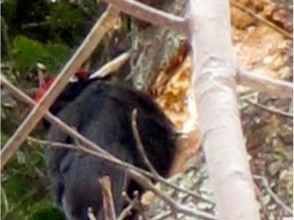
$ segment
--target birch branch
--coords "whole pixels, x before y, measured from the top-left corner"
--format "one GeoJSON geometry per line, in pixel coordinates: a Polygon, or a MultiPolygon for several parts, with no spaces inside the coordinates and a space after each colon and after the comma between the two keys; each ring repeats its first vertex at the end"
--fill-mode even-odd
{"type": "Polygon", "coordinates": [[[264,111],[277,115],[285,117],[292,119],[293,119],[293,114],[286,112],[283,111],[275,108],[273,107],[268,107],[259,103],[249,100],[250,99],[245,99],[244,101],[250,104],[255,106],[255,107],[259,108],[264,111]]]}
{"type": "MultiPolygon", "coordinates": [[[[117,167],[125,171],[140,184],[147,189],[151,191],[160,198],[172,207],[172,209],[185,214],[197,217],[202,217],[208,219],[217,219],[213,215],[200,211],[192,210],[178,203],[174,200],[162,193],[155,187],[153,185],[147,177],[152,178],[170,186],[173,187],[173,184],[169,183],[168,181],[161,177],[157,177],[146,171],[124,162],[118,159],[107,152],[86,138],[57,118],[47,111],[44,116],[51,122],[59,126],[61,130],[62,130],[73,137],[82,144],[87,147],[80,146],[77,148],[76,146],[67,144],[59,143],[52,143],[52,145],[68,148],[74,150],[80,150],[84,152],[111,162],[117,167]]],[[[1,78],[1,84],[5,86],[14,94],[18,98],[29,104],[34,105],[34,101],[24,94],[2,77],[1,78]]],[[[43,141],[44,144],[49,144],[49,141],[43,141]]],[[[187,190],[183,189],[180,191],[186,192],[187,190]]],[[[180,188],[176,186],[176,189],[180,190],[180,188]]],[[[33,141],[35,139],[29,138],[33,141]]]]}
{"type": "Polygon", "coordinates": [[[168,28],[176,32],[184,33],[189,36],[188,29],[188,20],[179,16],[176,16],[172,14],[168,13],[162,11],[133,0],[102,0],[104,1],[111,4],[114,8],[134,17],[152,24],[163,28],[168,28]]]}
{"type": "Polygon", "coordinates": [[[110,180],[109,176],[103,176],[99,181],[100,184],[102,189],[103,205],[104,214],[105,220],[115,220],[116,218],[116,216],[112,192],[111,180],[110,180]]]}
{"type": "Polygon", "coordinates": [[[129,52],[125,52],[109,62],[102,66],[99,70],[95,72],[91,75],[90,75],[89,79],[91,79],[99,77],[105,77],[109,75],[111,73],[116,71],[129,59],[130,55],[130,53],[129,52]]]}
{"type": "MultiPolygon", "coordinates": [[[[190,36],[190,32],[187,27],[189,23],[189,19],[173,15],[132,0],[122,0],[118,1],[114,0],[103,0],[113,5],[117,10],[120,10],[129,15],[150,23],[154,25],[166,28],[169,28],[174,31],[184,33],[188,36],[190,36]]],[[[283,97],[292,97],[293,91],[293,84],[291,83],[262,76],[257,76],[246,72],[242,70],[239,70],[238,78],[239,82],[243,85],[248,86],[259,91],[266,92],[272,95],[283,97]]],[[[240,4],[231,2],[234,7],[240,8],[240,4]]],[[[282,32],[286,36],[292,38],[289,34],[282,32]]]]}
{"type": "MultiPolygon", "coordinates": [[[[48,112],[44,115],[49,121],[57,125],[65,132],[73,137],[87,147],[79,146],[79,148],[75,147],[77,146],[61,143],[50,143],[54,146],[63,147],[74,150],[80,150],[84,152],[111,162],[119,168],[124,170],[135,180],[140,182],[138,183],[143,185],[142,186],[151,191],[160,198],[176,210],[180,212],[185,214],[199,217],[203,217],[209,219],[216,219],[214,216],[204,212],[192,210],[183,206],[172,199],[168,197],[162,193],[155,187],[153,185],[147,177],[152,178],[168,185],[172,187],[173,185],[163,178],[161,177],[155,177],[150,173],[146,171],[124,162],[116,158],[83,136],[67,125],[59,119],[52,115],[52,114],[48,112]]],[[[17,97],[22,100],[26,103],[34,104],[34,101],[28,97],[16,88],[3,78],[1,76],[1,83],[5,86],[11,90],[16,90],[12,93],[17,97]]],[[[45,144],[49,144],[48,141],[42,141],[41,143],[45,144]]],[[[35,139],[30,138],[31,141],[34,141],[35,139]]],[[[181,190],[184,192],[187,190],[183,189],[181,190]]],[[[178,191],[181,188],[177,187],[178,191]]]]}
{"type": "Polygon", "coordinates": [[[112,28],[115,22],[118,15],[117,11],[110,7],[109,7],[105,13],[100,17],[88,35],[72,57],[67,63],[49,89],[39,102],[33,109],[27,117],[8,141],[4,147],[1,151],[1,159],[2,157],[1,170],[7,162],[15,153],[29,134],[34,128],[57,97],[61,92],[66,85],[69,79],[92,53],[98,44],[102,39],[107,32],[112,28]]]}
{"type": "MultiPolygon", "coordinates": [[[[79,150],[83,152],[110,162],[119,169],[125,171],[128,175],[145,189],[149,190],[152,192],[168,205],[170,206],[172,210],[191,216],[205,218],[205,219],[216,220],[216,217],[208,213],[201,211],[191,209],[179,203],[162,192],[158,190],[148,178],[144,174],[141,169],[129,164],[124,162],[117,158],[111,155],[111,157],[97,152],[91,148],[87,148],[83,146],[77,146],[69,144],[39,140],[32,138],[29,139],[38,143],[45,144],[49,144],[55,147],[59,147],[67,149],[75,150],[79,150]]],[[[99,146],[94,144],[96,148],[100,148],[99,146]]]]}
{"type": "Polygon", "coordinates": [[[248,86],[259,91],[268,93],[268,94],[280,97],[288,98],[292,98],[293,96],[293,85],[292,83],[280,80],[273,79],[269,77],[254,74],[246,72],[246,71],[239,70],[239,74],[237,76],[237,81],[241,84],[245,86],[248,86]]]}
{"type": "MultiPolygon", "coordinates": [[[[69,135],[75,138],[77,141],[86,146],[97,151],[96,154],[100,153],[100,155],[102,154],[106,155],[105,158],[108,158],[112,156],[112,155],[102,149],[96,147],[94,143],[90,141],[70,127],[58,118],[53,115],[49,112],[45,112],[45,118],[51,123],[57,126],[69,135]]],[[[193,197],[193,198],[201,200],[210,204],[213,204],[213,202],[200,196],[200,195],[191,191],[192,190],[182,188],[172,183],[160,176],[156,177],[150,173],[146,171],[128,164],[122,163],[120,165],[130,169],[133,169],[138,172],[154,180],[162,183],[174,189],[187,194],[193,197]]],[[[5,87],[9,92],[12,96],[21,101],[32,106],[35,104],[33,100],[17,88],[11,84],[4,78],[1,75],[1,85],[5,86],[5,87]]]]}
{"type": "Polygon", "coordinates": [[[189,0],[191,20],[190,26],[191,30],[191,39],[193,54],[193,64],[192,85],[195,93],[198,110],[198,115],[200,128],[203,133],[203,147],[207,161],[210,178],[214,191],[220,220],[260,220],[259,213],[253,187],[253,182],[250,171],[238,109],[237,95],[236,90],[236,69],[234,66],[234,54],[231,36],[229,0],[211,0],[201,1],[189,0]]]}

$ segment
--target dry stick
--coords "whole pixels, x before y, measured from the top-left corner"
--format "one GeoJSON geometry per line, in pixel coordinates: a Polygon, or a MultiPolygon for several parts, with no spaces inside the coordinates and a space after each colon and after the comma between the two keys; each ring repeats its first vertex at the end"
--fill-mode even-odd
{"type": "Polygon", "coordinates": [[[205,199],[199,195],[187,189],[183,189],[179,187],[174,184],[167,181],[160,175],[158,173],[153,166],[149,160],[147,156],[142,143],[140,137],[138,130],[137,121],[136,122],[137,114],[137,110],[135,109],[132,113],[132,128],[136,142],[138,150],[144,161],[144,162],[148,169],[150,169],[151,173],[153,174],[155,178],[152,178],[163,183],[164,184],[173,188],[176,190],[184,192],[193,197],[197,199],[200,199],[207,203],[211,204],[215,205],[213,204],[215,203],[208,199],[205,199]]]}
{"type": "Polygon", "coordinates": [[[269,217],[268,212],[266,208],[264,202],[263,204],[262,194],[258,186],[254,183],[255,190],[257,201],[259,202],[260,206],[260,210],[261,216],[264,218],[262,219],[269,220],[269,217]],[[263,215],[265,216],[262,216],[263,215]]]}
{"type": "Polygon", "coordinates": [[[134,203],[129,203],[129,204],[121,213],[117,219],[118,220],[122,220],[126,218],[130,213],[131,211],[134,207],[134,203]]]}
{"type": "MultiPolygon", "coordinates": [[[[56,125],[57,126],[62,130],[68,134],[74,137],[83,144],[91,148],[96,150],[100,153],[103,153],[108,156],[113,157],[108,152],[100,148],[96,148],[96,145],[83,136],[66,124],[61,120],[53,115],[49,112],[45,112],[45,118],[51,123],[56,125]]],[[[29,97],[23,93],[17,88],[11,84],[4,78],[1,75],[0,81],[1,79],[1,85],[5,86],[8,91],[15,97],[20,100],[30,105],[35,105],[35,102],[29,97]]],[[[5,160],[3,159],[9,160],[6,158],[1,158],[1,159],[5,160]]]]}
{"type": "MultiPolygon", "coordinates": [[[[82,146],[78,146],[67,144],[54,142],[44,141],[39,141],[32,138],[28,138],[32,141],[35,141],[42,144],[49,144],[54,147],[59,147],[76,150],[81,150],[82,152],[90,154],[99,158],[101,158],[113,163],[116,167],[122,169],[128,173],[128,175],[146,189],[151,191],[171,207],[172,210],[188,215],[205,218],[206,219],[216,219],[216,217],[212,215],[205,212],[193,210],[184,206],[161,192],[153,185],[149,179],[144,176],[145,172],[142,172],[140,168],[137,168],[118,159],[112,156],[106,155],[104,153],[96,152],[97,151],[82,146]]],[[[95,148],[99,148],[96,144],[95,148]]]]}
{"type": "Polygon", "coordinates": [[[291,119],[293,119],[293,115],[291,113],[285,112],[275,108],[269,107],[266,106],[246,99],[245,101],[244,99],[244,101],[257,107],[263,110],[274,114],[279,115],[290,118],[291,119]]]}
{"type": "MultiPolygon", "coordinates": [[[[146,189],[151,191],[167,204],[171,207],[172,210],[188,215],[205,218],[206,219],[216,219],[216,217],[212,215],[205,212],[200,211],[196,211],[186,207],[164,194],[156,188],[148,178],[144,176],[144,172],[142,172],[140,168],[137,168],[131,165],[120,160],[113,156],[105,155],[105,153],[98,152],[89,148],[67,144],[62,143],[38,140],[33,138],[28,138],[32,141],[42,144],[50,145],[53,147],[60,147],[75,150],[79,150],[83,152],[105,160],[110,162],[119,169],[123,170],[134,180],[139,184],[146,189]]],[[[100,147],[96,145],[94,149],[99,149],[100,147]]]]}
{"type": "MultiPolygon", "coordinates": [[[[107,152],[103,150],[97,145],[94,148],[86,143],[81,142],[81,144],[84,144],[88,147],[84,147],[81,145],[76,145],[63,143],[57,142],[51,142],[46,140],[42,140],[31,137],[27,137],[28,140],[43,145],[50,145],[51,147],[55,147],[68,149],[75,150],[79,150],[85,153],[90,154],[92,155],[108,161],[114,164],[115,167],[119,167],[122,169],[131,169],[135,171],[135,172],[139,172],[140,174],[144,175],[149,172],[144,173],[146,172],[145,171],[141,169],[129,164],[122,161],[113,156],[107,152]]],[[[73,130],[73,137],[74,135],[77,140],[78,139],[80,138],[74,134],[75,130],[71,129],[73,130]]],[[[63,130],[63,125],[61,127],[63,130]]]]}
{"type": "Polygon", "coordinates": [[[7,142],[1,152],[2,163],[1,164],[1,170],[7,162],[15,153],[26,138],[43,116],[50,106],[61,92],[66,85],[69,79],[92,53],[107,31],[109,31],[113,25],[117,17],[118,13],[117,11],[110,7],[109,7],[99,19],[83,42],[72,57],[67,63],[62,70],[52,85],[40,101],[33,109],[27,117],[19,127],[13,135],[7,142]]]}
{"type": "Polygon", "coordinates": [[[184,33],[189,36],[188,21],[188,20],[179,16],[176,16],[172,14],[164,12],[160,10],[154,8],[133,0],[102,0],[108,3],[112,4],[112,6],[118,10],[122,11],[127,14],[139,19],[160,27],[164,28],[168,28],[174,31],[184,33]]]}
{"type": "MultiPolygon", "coordinates": [[[[70,135],[73,136],[85,145],[95,149],[95,146],[93,146],[93,143],[78,133],[59,119],[51,114],[52,113],[45,113],[45,118],[52,123],[56,125],[70,135]]],[[[197,199],[199,199],[210,204],[214,204],[211,200],[204,198],[190,190],[182,188],[172,183],[160,176],[156,177],[148,172],[144,170],[134,167],[135,170],[147,176],[148,177],[160,182],[166,185],[184,193],[188,194],[193,197],[197,199]]],[[[27,96],[23,93],[17,88],[12,85],[6,80],[3,78],[1,78],[1,82],[9,91],[14,97],[22,101],[27,104],[34,105],[34,101],[27,96]]],[[[106,153],[109,154],[109,153],[102,150],[102,153],[106,153]]],[[[101,152],[101,150],[97,149],[99,152],[101,152]]]]}
{"type": "Polygon", "coordinates": [[[11,215],[15,214],[17,209],[18,209],[26,203],[29,199],[34,198],[34,196],[40,195],[40,190],[44,189],[43,188],[37,187],[35,188],[33,188],[22,197],[18,199],[18,200],[14,206],[10,208],[10,210],[4,214],[1,215],[1,220],[12,220],[11,215]]]}
{"type": "Polygon", "coordinates": [[[140,154],[142,157],[144,162],[147,167],[156,177],[160,176],[159,174],[153,166],[149,160],[144,149],[143,145],[141,141],[140,135],[138,130],[137,121],[137,109],[134,109],[132,113],[132,130],[134,134],[134,136],[136,143],[138,149],[140,154]]]}
{"type": "MultiPolygon", "coordinates": [[[[47,112],[45,114],[45,118],[50,122],[58,127],[69,135],[73,137],[86,146],[87,146],[98,151],[97,154],[99,153],[103,153],[106,155],[105,158],[112,157],[113,159],[113,156],[106,151],[100,148],[97,148],[97,145],[90,141],[86,138],[74,130],[66,124],[61,120],[51,114],[51,113],[47,112]]],[[[127,168],[136,170],[138,172],[146,176],[162,183],[177,190],[185,193],[197,199],[199,199],[206,202],[210,204],[214,204],[213,202],[207,199],[203,198],[199,195],[195,193],[190,190],[181,188],[174,184],[169,182],[161,176],[157,177],[146,171],[128,164],[123,165],[127,168]]],[[[33,100],[17,88],[11,84],[4,78],[1,75],[1,83],[12,95],[12,96],[21,101],[30,105],[34,105],[35,104],[33,100]]]]}
{"type": "Polygon", "coordinates": [[[111,72],[115,72],[116,71],[129,59],[130,55],[130,53],[129,52],[125,52],[101,67],[98,71],[94,72],[89,78],[91,79],[99,77],[104,77],[108,76],[111,72]]]}
{"type": "Polygon", "coordinates": [[[120,217],[122,218],[121,220],[123,219],[131,213],[132,212],[127,213],[127,210],[132,209],[132,207],[138,211],[138,215],[141,215],[142,220],[148,220],[148,219],[145,214],[144,210],[139,200],[139,193],[140,192],[136,191],[133,193],[133,197],[132,199],[128,196],[126,192],[124,190],[123,194],[123,198],[124,196],[129,205],[122,211],[120,216],[118,219],[116,220],[119,220],[120,217]],[[126,216],[123,216],[124,215],[126,216]]]}
{"type": "Polygon", "coordinates": [[[4,211],[4,213],[7,213],[9,209],[9,204],[6,192],[2,186],[2,185],[0,186],[1,192],[1,200],[3,205],[4,211]]]}
{"type": "Polygon", "coordinates": [[[255,175],[253,175],[253,178],[259,180],[261,180],[263,184],[264,185],[266,190],[276,203],[279,205],[285,210],[289,213],[293,215],[293,210],[284,203],[272,190],[269,184],[267,179],[263,176],[255,175]]]}
{"type": "Polygon", "coordinates": [[[166,211],[168,212],[165,212],[156,216],[152,217],[152,219],[150,220],[160,220],[165,219],[171,216],[172,216],[173,213],[170,211],[166,211]]]}
{"type": "Polygon", "coordinates": [[[114,205],[111,187],[111,181],[109,177],[110,176],[103,176],[99,181],[100,184],[102,188],[103,206],[105,220],[115,220],[116,218],[115,210],[114,205]]]}
{"type": "Polygon", "coordinates": [[[137,197],[136,197],[132,200],[130,200],[128,205],[120,214],[116,220],[123,220],[129,215],[131,211],[139,202],[137,197]]]}
{"type": "MultiPolygon", "coordinates": [[[[137,109],[134,109],[132,113],[132,128],[134,135],[136,141],[137,147],[141,156],[142,156],[144,162],[147,167],[151,172],[154,176],[159,177],[160,177],[160,175],[155,169],[149,160],[147,156],[140,138],[140,135],[138,131],[137,120],[137,109]]],[[[172,212],[175,213],[174,209],[172,209],[172,212]]]]}
{"type": "MultiPolygon", "coordinates": [[[[146,177],[142,176],[142,174],[151,178],[153,178],[158,181],[162,182],[172,187],[174,187],[174,185],[170,183],[161,177],[157,178],[148,172],[121,161],[114,157],[110,154],[102,149],[81,135],[64,123],[59,119],[55,117],[50,113],[47,112],[45,115],[47,120],[59,126],[63,130],[67,133],[73,136],[83,144],[84,144],[90,148],[80,147],[79,149],[86,153],[89,153],[96,156],[106,160],[110,161],[114,164],[122,169],[123,167],[135,180],[139,180],[136,178],[142,178],[142,181],[138,182],[140,183],[155,194],[157,195],[165,201],[167,196],[158,191],[149,181],[146,177]]],[[[190,210],[180,205],[174,201],[169,198],[169,203],[174,209],[189,215],[197,216],[201,216],[208,219],[216,219],[215,217],[209,214],[202,212],[190,210]]],[[[2,78],[1,79],[1,83],[7,88],[18,98],[22,100],[26,103],[33,105],[34,104],[33,100],[32,100],[16,88],[12,86],[9,82],[2,78]]],[[[187,192],[188,190],[182,189],[176,186],[175,188],[183,192],[187,192]]],[[[65,143],[64,147],[69,147],[65,143]]],[[[42,142],[47,144],[50,142],[42,142]]],[[[70,149],[78,149],[74,147],[70,149]]],[[[195,197],[199,198],[197,194],[195,197]]],[[[205,199],[199,197],[203,200],[205,199]]]]}
{"type": "Polygon", "coordinates": [[[286,37],[290,39],[294,38],[293,37],[290,33],[283,29],[273,23],[269,21],[265,18],[256,13],[248,8],[239,3],[235,1],[230,1],[230,4],[235,7],[245,12],[263,23],[276,31],[280,33],[286,37]]]}
{"type": "Polygon", "coordinates": [[[89,220],[97,220],[93,212],[93,210],[90,206],[88,209],[88,216],[89,220]]]}
{"type": "Polygon", "coordinates": [[[237,80],[244,86],[248,86],[262,92],[265,92],[269,94],[283,98],[292,98],[293,96],[293,84],[289,82],[286,81],[273,79],[269,77],[254,74],[246,72],[246,71],[239,70],[239,72],[237,76],[237,80]]]}
{"type": "MultiPolygon", "coordinates": [[[[172,14],[168,13],[162,11],[146,5],[132,0],[119,0],[121,1],[113,0],[102,0],[109,3],[113,5],[117,9],[122,11],[125,13],[152,24],[158,26],[162,27],[169,28],[174,31],[184,33],[189,37],[189,29],[187,28],[188,20],[179,16],[176,16],[172,14]]],[[[247,8],[240,4],[241,3],[231,1],[230,4],[235,7],[247,13],[276,31],[280,33],[286,37],[291,39],[294,37],[290,33],[271,22],[247,8]]]]}
{"type": "MultiPolygon", "coordinates": [[[[188,19],[172,15],[145,5],[141,3],[130,0],[122,0],[118,1],[114,0],[103,0],[111,4],[117,9],[122,11],[127,14],[150,23],[157,26],[169,28],[175,31],[184,33],[188,36],[191,36],[188,27],[188,19]]],[[[240,83],[244,85],[249,86],[259,91],[266,92],[273,95],[281,97],[292,97],[293,91],[293,84],[280,80],[273,79],[268,77],[259,76],[248,73],[242,70],[239,70],[238,78],[240,83]]]]}
{"type": "MultiPolygon", "coordinates": [[[[116,163],[120,166],[119,168],[123,169],[127,172],[129,176],[146,189],[151,191],[167,204],[171,207],[172,210],[188,215],[196,217],[201,217],[207,219],[216,219],[216,217],[210,214],[198,210],[196,211],[186,207],[169,197],[160,191],[154,186],[150,180],[134,169],[130,169],[122,166],[129,166],[128,164],[121,161],[117,159],[117,161],[113,161],[112,159],[108,161],[110,161],[116,163]]],[[[101,155],[98,154],[94,151],[90,149],[81,146],[80,145],[78,149],[97,157],[102,158],[101,155]]]]}
{"type": "Polygon", "coordinates": [[[154,186],[151,181],[143,176],[137,172],[134,172],[133,170],[129,170],[131,171],[127,173],[133,178],[141,185],[146,189],[147,189],[151,191],[155,194],[162,200],[167,204],[169,205],[172,210],[178,212],[188,215],[197,217],[201,217],[207,219],[217,219],[216,217],[212,215],[198,210],[199,211],[195,211],[191,209],[184,206],[166,195],[160,191],[155,187],[154,186]]]}
{"type": "MultiPolygon", "coordinates": [[[[132,169],[148,177],[157,179],[150,173],[149,172],[136,167],[127,163],[125,163],[116,158],[112,155],[103,149],[99,147],[94,143],[89,140],[66,124],[61,120],[50,113],[46,111],[45,116],[45,118],[51,123],[56,125],[57,126],[66,133],[71,136],[75,138],[77,143],[79,142],[89,148],[84,148],[83,151],[87,153],[95,152],[96,156],[97,156],[103,159],[110,161],[116,165],[121,166],[126,169],[132,169]],[[90,149],[94,149],[92,151],[88,149],[90,149]]],[[[27,104],[34,105],[34,101],[23,93],[18,89],[12,85],[5,79],[1,76],[1,85],[5,86],[9,91],[15,97],[20,100],[27,104]]],[[[61,145],[61,147],[67,147],[72,146],[74,145],[70,145],[64,144],[65,145],[61,145]]],[[[43,144],[52,144],[49,142],[43,141],[43,144]]],[[[29,138],[33,141],[35,139],[29,138]]]]}

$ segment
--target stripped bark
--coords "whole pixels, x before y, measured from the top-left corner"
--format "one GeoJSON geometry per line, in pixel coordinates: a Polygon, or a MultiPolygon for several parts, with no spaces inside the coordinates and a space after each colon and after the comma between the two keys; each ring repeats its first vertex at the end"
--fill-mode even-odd
{"type": "MultiPolygon", "coordinates": [[[[186,37],[168,29],[156,26],[153,26],[134,19],[131,32],[132,40],[131,56],[130,60],[131,66],[131,71],[130,75],[134,86],[139,89],[145,91],[149,89],[158,73],[161,70],[168,66],[170,62],[181,46],[186,44],[186,37]]],[[[185,1],[179,0],[170,0],[168,1],[153,1],[158,4],[152,6],[174,15],[184,15],[185,1]]],[[[177,27],[177,24],[173,25],[177,27]]]]}

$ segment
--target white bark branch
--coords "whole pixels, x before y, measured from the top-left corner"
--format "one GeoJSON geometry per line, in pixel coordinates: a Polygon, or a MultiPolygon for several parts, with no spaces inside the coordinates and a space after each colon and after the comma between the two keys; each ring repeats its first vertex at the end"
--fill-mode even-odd
{"type": "MultiPolygon", "coordinates": [[[[87,139],[81,135],[75,130],[70,127],[58,118],[53,115],[49,112],[45,112],[45,117],[49,122],[57,126],[62,130],[69,135],[73,137],[79,142],[84,145],[92,149],[95,149],[98,153],[104,154],[108,157],[112,156],[106,151],[100,148],[100,149],[95,148],[95,144],[87,139]]],[[[208,203],[213,204],[209,199],[203,198],[198,194],[189,190],[176,185],[170,182],[166,179],[160,176],[156,176],[146,171],[131,165],[127,165],[124,167],[135,170],[148,177],[163,184],[172,188],[176,190],[184,193],[194,198],[208,203]]],[[[1,75],[1,86],[5,87],[10,94],[16,99],[22,102],[31,106],[35,106],[35,102],[33,100],[4,78],[1,75]]],[[[0,158],[5,160],[5,158],[0,158]]]]}
{"type": "Polygon", "coordinates": [[[122,65],[126,63],[126,62],[129,58],[130,57],[130,53],[128,52],[124,52],[126,53],[123,53],[114,59],[104,65],[98,70],[91,75],[90,76],[89,78],[92,79],[94,78],[105,77],[109,75],[111,75],[109,74],[118,70],[122,67],[122,65]]]}
{"type": "Polygon", "coordinates": [[[293,98],[293,84],[289,82],[284,81],[271,78],[270,77],[262,76],[246,72],[246,71],[239,70],[239,74],[237,75],[237,79],[242,85],[251,87],[252,88],[258,91],[265,92],[271,95],[284,98],[293,98]]]}
{"type": "MultiPolygon", "coordinates": [[[[173,15],[153,8],[133,0],[122,0],[118,1],[114,0],[103,0],[113,5],[117,10],[120,10],[129,15],[157,26],[168,28],[174,31],[183,33],[190,37],[190,31],[187,26],[188,26],[189,19],[173,15]]],[[[238,83],[243,85],[248,86],[258,91],[266,92],[272,95],[283,97],[292,97],[293,91],[293,84],[285,81],[273,79],[272,78],[259,76],[248,73],[242,70],[239,70],[238,79],[238,83]]],[[[233,6],[237,7],[237,5],[232,3],[233,6]]]]}
{"type": "Polygon", "coordinates": [[[1,151],[1,159],[2,157],[1,170],[7,162],[15,153],[29,134],[44,115],[54,101],[61,92],[66,85],[70,77],[71,77],[93,52],[97,45],[102,39],[107,32],[112,28],[115,22],[118,15],[118,12],[112,8],[108,8],[106,12],[101,16],[83,42],[72,57],[64,67],[61,72],[51,86],[44,96],[40,101],[33,109],[24,121],[18,128],[14,134],[7,142],[3,149],[1,151]]]}
{"type": "Polygon", "coordinates": [[[220,220],[256,220],[260,219],[254,192],[252,179],[251,175],[239,116],[236,89],[236,69],[233,62],[233,48],[231,38],[230,19],[229,0],[212,0],[200,1],[190,0],[191,13],[191,35],[193,54],[193,70],[192,81],[196,93],[197,101],[199,124],[204,136],[203,146],[207,162],[211,180],[214,190],[218,208],[220,220]]]}
{"type": "Polygon", "coordinates": [[[102,0],[109,3],[114,7],[114,8],[134,17],[152,24],[158,26],[165,28],[168,28],[176,32],[185,33],[183,34],[189,35],[188,30],[188,20],[179,16],[176,16],[172,14],[164,12],[160,10],[154,8],[133,0],[102,0]]]}

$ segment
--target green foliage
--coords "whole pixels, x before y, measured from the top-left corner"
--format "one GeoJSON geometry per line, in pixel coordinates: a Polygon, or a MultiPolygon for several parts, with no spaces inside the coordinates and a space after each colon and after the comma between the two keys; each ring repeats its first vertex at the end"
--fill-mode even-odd
{"type": "MultiPolygon", "coordinates": [[[[75,1],[59,0],[55,2],[43,0],[5,0],[1,5],[2,12],[1,23],[1,40],[2,46],[1,50],[2,58],[5,57],[1,71],[12,83],[21,88],[29,91],[37,86],[38,79],[36,74],[30,73],[38,61],[45,64],[49,73],[56,74],[70,57],[70,55],[83,39],[97,18],[105,9],[105,5],[101,7],[97,7],[97,2],[92,0],[75,1]]],[[[44,150],[39,146],[29,143],[25,143],[6,167],[1,176],[2,189],[1,192],[1,219],[8,220],[42,220],[51,219],[58,220],[64,219],[63,215],[53,205],[52,200],[49,195],[49,181],[46,176],[44,165],[44,150]]],[[[1,107],[1,146],[3,146],[8,139],[13,133],[29,111],[27,106],[14,101],[8,94],[2,92],[1,96],[2,100],[1,107]]],[[[100,63],[109,58],[107,45],[112,44],[105,40],[101,43],[93,57],[94,62],[100,63]]],[[[42,136],[39,131],[35,131],[34,136],[42,136]]]]}
{"type": "Polygon", "coordinates": [[[4,2],[6,3],[4,4],[2,4],[1,10],[1,14],[6,20],[6,22],[11,23],[15,19],[16,15],[17,4],[17,0],[9,0],[4,2]]]}
{"type": "Polygon", "coordinates": [[[70,4],[63,2],[58,3],[60,4],[53,4],[50,11],[50,17],[52,29],[63,29],[76,28],[83,24],[84,18],[84,17],[81,11],[77,8],[72,7],[70,4]]]}
{"type": "Polygon", "coordinates": [[[63,215],[57,208],[53,206],[51,202],[47,201],[42,201],[42,202],[34,204],[33,206],[29,208],[28,212],[29,214],[26,220],[53,220],[51,219],[58,220],[64,220],[64,216],[63,215]]]}
{"type": "Polygon", "coordinates": [[[50,72],[55,71],[65,62],[69,55],[69,48],[65,45],[54,43],[43,44],[35,40],[28,38],[24,36],[17,36],[14,40],[12,44],[12,54],[14,61],[15,66],[19,71],[23,73],[29,71],[35,66],[37,62],[41,62],[45,64],[48,68],[50,72]]]}

